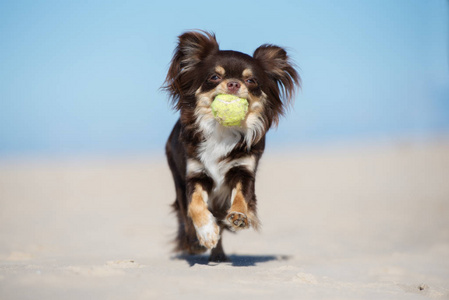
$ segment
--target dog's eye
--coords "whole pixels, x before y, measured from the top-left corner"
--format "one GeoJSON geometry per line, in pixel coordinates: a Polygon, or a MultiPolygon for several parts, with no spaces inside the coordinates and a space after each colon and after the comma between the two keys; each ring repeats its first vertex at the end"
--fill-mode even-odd
{"type": "Polygon", "coordinates": [[[257,82],[255,78],[249,78],[244,81],[249,85],[257,85],[257,82]]]}
{"type": "Polygon", "coordinates": [[[208,80],[208,81],[213,82],[217,82],[221,80],[221,77],[216,74],[215,74],[211,76],[210,76],[208,80]]]}

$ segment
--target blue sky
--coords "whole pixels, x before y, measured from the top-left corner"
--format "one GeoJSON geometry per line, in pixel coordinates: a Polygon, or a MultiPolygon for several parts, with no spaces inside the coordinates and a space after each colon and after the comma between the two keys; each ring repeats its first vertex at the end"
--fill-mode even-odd
{"type": "Polygon", "coordinates": [[[270,147],[300,146],[312,144],[405,137],[412,139],[426,139],[449,133],[449,40],[448,2],[443,0],[425,1],[418,0],[388,1],[268,1],[225,3],[203,1],[0,1],[0,156],[16,156],[162,152],[165,141],[177,117],[167,104],[167,96],[160,90],[179,34],[189,29],[202,29],[215,32],[222,49],[232,49],[251,54],[262,43],[271,43],[286,47],[298,66],[303,80],[303,87],[293,108],[277,129],[269,133],[270,147]]]}

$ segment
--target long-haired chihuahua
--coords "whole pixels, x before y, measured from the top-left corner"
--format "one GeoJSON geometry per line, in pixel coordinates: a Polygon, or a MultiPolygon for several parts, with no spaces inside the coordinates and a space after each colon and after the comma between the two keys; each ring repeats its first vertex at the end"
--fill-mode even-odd
{"type": "Polygon", "coordinates": [[[220,50],[214,34],[202,31],[190,31],[179,36],[177,46],[163,87],[170,95],[173,107],[180,112],[180,117],[169,137],[166,147],[166,154],[173,177],[176,191],[176,199],[173,206],[177,214],[179,224],[176,242],[176,250],[191,254],[199,254],[211,249],[210,261],[228,261],[222,246],[221,232],[225,229],[235,231],[251,227],[257,229],[259,225],[256,208],[255,180],[258,163],[264,151],[265,145],[265,134],[271,127],[276,125],[288,106],[292,103],[295,90],[300,84],[300,78],[285,50],[275,45],[265,44],[256,49],[252,57],[241,52],[220,50]],[[214,115],[211,105],[217,95],[230,95],[246,99],[248,104],[244,117],[238,126],[224,126],[214,115]]]}

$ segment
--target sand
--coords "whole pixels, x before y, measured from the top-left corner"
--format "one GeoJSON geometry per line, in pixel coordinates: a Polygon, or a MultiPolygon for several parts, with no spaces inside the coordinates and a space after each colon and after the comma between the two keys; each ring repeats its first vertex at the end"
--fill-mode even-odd
{"type": "Polygon", "coordinates": [[[169,207],[174,199],[174,191],[170,173],[163,156],[91,159],[4,160],[0,162],[0,299],[181,299],[229,299],[234,297],[254,299],[449,299],[449,140],[420,145],[409,143],[324,149],[320,148],[286,152],[268,152],[262,160],[256,184],[262,228],[260,232],[224,233],[224,247],[233,262],[208,265],[207,256],[181,257],[170,252],[173,246],[170,242],[176,232],[176,220],[169,207]]]}

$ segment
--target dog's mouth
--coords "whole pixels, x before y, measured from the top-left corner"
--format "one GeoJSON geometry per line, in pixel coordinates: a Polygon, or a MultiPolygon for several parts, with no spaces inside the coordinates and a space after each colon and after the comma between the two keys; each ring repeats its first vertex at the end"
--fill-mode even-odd
{"type": "Polygon", "coordinates": [[[214,116],[217,121],[222,125],[226,127],[241,126],[243,121],[245,120],[248,112],[248,103],[247,99],[241,98],[233,95],[227,94],[218,94],[214,99],[211,104],[211,109],[214,116]]]}
{"type": "Polygon", "coordinates": [[[219,124],[221,128],[238,129],[248,129],[257,131],[258,136],[262,134],[266,127],[265,120],[263,117],[263,113],[266,101],[266,96],[263,92],[260,96],[251,95],[245,85],[233,94],[226,88],[226,84],[220,84],[213,89],[206,91],[201,91],[201,87],[196,93],[196,100],[197,98],[195,113],[199,121],[212,119],[219,124]]]}

